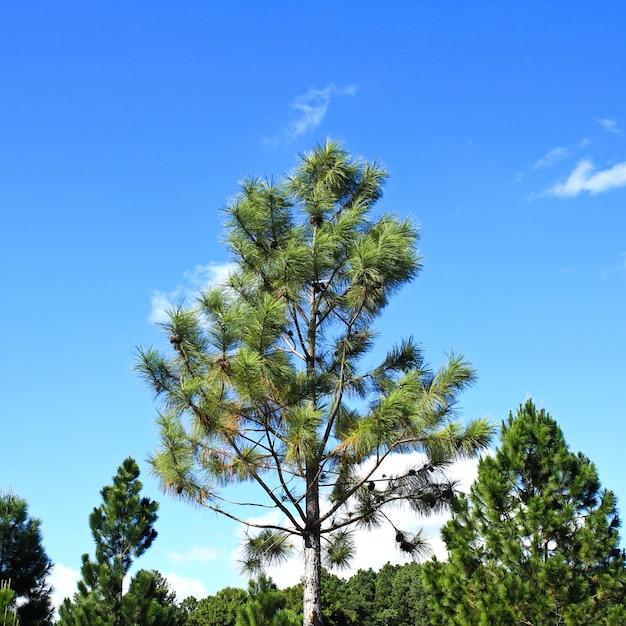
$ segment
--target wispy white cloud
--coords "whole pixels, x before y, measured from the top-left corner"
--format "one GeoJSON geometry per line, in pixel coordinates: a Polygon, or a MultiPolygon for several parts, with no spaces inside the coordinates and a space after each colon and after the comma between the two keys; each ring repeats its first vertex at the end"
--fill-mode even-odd
{"type": "Polygon", "coordinates": [[[626,186],[626,162],[622,162],[604,170],[595,170],[592,162],[588,159],[583,159],[576,166],[568,178],[564,183],[558,183],[545,191],[543,195],[562,197],[574,197],[585,191],[593,195],[621,187],[626,186]]]}
{"type": "Polygon", "coordinates": [[[224,556],[225,552],[214,549],[201,546],[196,546],[183,553],[178,553],[174,552],[168,553],[168,557],[177,565],[181,566],[193,562],[197,562],[206,563],[217,560],[224,556]]]}
{"type": "Polygon", "coordinates": [[[201,599],[207,596],[207,591],[203,583],[195,579],[181,576],[175,573],[169,573],[164,575],[172,589],[176,592],[176,600],[180,601],[192,595],[198,599],[201,599]]]}
{"type": "Polygon", "coordinates": [[[64,598],[71,598],[77,591],[77,584],[81,577],[80,572],[60,564],[56,564],[52,567],[48,582],[52,585],[51,602],[54,609],[54,616],[56,620],[57,609],[63,602],[64,598]]]}
{"type": "Polygon", "coordinates": [[[334,98],[342,96],[352,96],[356,94],[357,88],[354,84],[344,87],[337,87],[332,83],[323,89],[310,89],[306,93],[296,97],[292,104],[292,109],[297,113],[297,117],[291,124],[287,130],[287,135],[293,139],[314,129],[320,125],[326,114],[331,100],[334,98]]]}
{"type": "Polygon", "coordinates": [[[603,269],[602,273],[602,277],[605,279],[611,275],[617,273],[626,273],[626,253],[620,253],[621,258],[621,262],[616,265],[603,269]]]}
{"type": "Polygon", "coordinates": [[[621,134],[621,129],[617,125],[615,118],[611,118],[607,117],[608,118],[598,118],[596,121],[608,132],[615,134],[621,134]]]}
{"type": "MultiPolygon", "coordinates": [[[[354,530],[354,538],[357,551],[348,569],[333,572],[342,577],[350,577],[360,569],[378,569],[388,562],[395,564],[400,564],[412,559],[396,548],[394,527],[389,524],[384,524],[380,527],[369,530],[359,529],[354,530]]],[[[410,532],[415,532],[421,529],[427,539],[432,553],[442,560],[447,559],[447,551],[440,535],[441,526],[451,517],[446,513],[421,518],[410,508],[401,506],[386,512],[397,528],[410,532]]],[[[267,572],[280,588],[297,584],[303,573],[302,567],[303,559],[298,541],[294,540],[295,554],[286,562],[268,567],[267,572]]],[[[478,460],[461,460],[450,467],[449,478],[457,483],[457,488],[463,492],[467,492],[477,476],[478,460]]],[[[425,461],[425,455],[418,453],[389,456],[374,478],[385,472],[389,475],[406,471],[410,468],[422,465],[425,461]]],[[[250,520],[256,523],[277,524],[284,524],[284,518],[275,510],[250,520]]],[[[233,553],[232,560],[239,561],[242,557],[240,547],[233,553]]],[[[240,528],[236,531],[241,540],[244,535],[244,529],[240,528]]],[[[366,463],[362,471],[366,471],[366,463]]]]}
{"type": "Polygon", "coordinates": [[[547,152],[543,157],[536,161],[532,168],[533,170],[547,167],[551,166],[558,162],[568,158],[571,155],[568,149],[564,147],[556,147],[547,152]]]}
{"type": "Polygon", "coordinates": [[[224,284],[230,274],[235,268],[234,264],[229,263],[223,264],[210,263],[206,265],[198,265],[192,270],[184,272],[182,283],[173,290],[168,292],[154,291],[151,297],[151,310],[148,319],[151,323],[162,323],[168,320],[167,312],[174,305],[185,300],[194,300],[200,291],[214,285],[224,284]]]}

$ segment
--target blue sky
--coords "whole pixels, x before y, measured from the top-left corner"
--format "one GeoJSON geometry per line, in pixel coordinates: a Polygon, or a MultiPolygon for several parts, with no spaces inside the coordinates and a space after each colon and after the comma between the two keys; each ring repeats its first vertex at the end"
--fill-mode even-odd
{"type": "MultiPolygon", "coordinates": [[[[195,290],[219,274],[230,257],[221,243],[221,207],[236,191],[238,181],[247,174],[278,177],[293,167],[296,156],[329,136],[342,139],[351,153],[384,163],[391,175],[380,208],[413,217],[421,223],[424,270],[395,300],[378,326],[381,346],[411,334],[421,341],[433,365],[452,349],[465,354],[477,367],[480,382],[461,399],[465,417],[488,416],[497,424],[530,395],[558,420],[572,449],[582,451],[597,464],[602,482],[626,505],[623,463],[626,407],[626,107],[626,5],[619,2],[131,2],[7,2],[0,3],[0,275],[2,280],[0,365],[2,444],[0,484],[27,498],[32,514],[42,519],[45,546],[56,565],[55,582],[61,595],[72,591],[82,552],[94,552],[87,517],[122,460],[130,454],[140,462],[146,493],[161,502],[157,541],[136,566],[160,569],[183,595],[212,593],[229,584],[245,586],[234,565],[238,531],[234,525],[161,495],[145,460],[157,444],[152,396],[132,371],[136,345],[163,345],[154,324],[164,301],[192,300],[195,290]]],[[[368,568],[399,559],[389,535],[370,541],[355,565],[368,568]]],[[[275,574],[282,584],[297,579],[297,568],[275,574]]],[[[469,481],[472,467],[460,470],[469,481]]]]}

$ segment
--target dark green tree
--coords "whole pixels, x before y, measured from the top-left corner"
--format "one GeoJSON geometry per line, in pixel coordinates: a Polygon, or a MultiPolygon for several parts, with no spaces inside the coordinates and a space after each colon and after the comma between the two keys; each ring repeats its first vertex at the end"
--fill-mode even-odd
{"type": "Polygon", "coordinates": [[[377,573],[376,580],[374,609],[375,623],[381,626],[429,626],[431,622],[431,612],[428,605],[428,595],[423,585],[422,572],[422,566],[417,563],[407,563],[402,565],[395,565],[387,564],[377,573]]]}
{"type": "MultiPolygon", "coordinates": [[[[357,615],[354,610],[346,608],[347,589],[348,581],[323,568],[321,574],[321,591],[323,611],[323,625],[328,626],[345,626],[356,624],[357,615]]],[[[286,607],[299,614],[303,614],[303,586],[301,582],[296,585],[282,590],[286,600],[286,607]]]]}
{"type": "Polygon", "coordinates": [[[432,607],[436,624],[479,625],[487,624],[516,625],[521,624],[583,626],[626,624],[624,556],[619,547],[619,521],[614,493],[601,489],[595,466],[584,455],[571,452],[558,425],[543,409],[538,410],[530,399],[503,423],[500,446],[495,455],[480,459],[477,479],[468,496],[459,498],[451,521],[444,526],[442,535],[449,552],[449,561],[445,563],[434,561],[424,565],[426,583],[432,592],[432,607]]]}
{"type": "Polygon", "coordinates": [[[261,574],[258,578],[250,581],[249,585],[247,602],[237,610],[236,626],[297,626],[302,620],[302,615],[285,608],[286,602],[285,594],[279,590],[271,578],[261,574]]]}
{"type": "MultiPolygon", "coordinates": [[[[420,563],[410,562],[402,565],[385,564],[378,572],[371,569],[360,570],[348,579],[343,579],[325,570],[322,571],[322,587],[323,623],[327,626],[363,626],[369,624],[380,626],[429,626],[431,613],[428,604],[428,594],[424,588],[420,563]]],[[[302,611],[302,589],[300,584],[281,591],[287,599],[286,606],[299,613],[302,611]]]]}
{"type": "Polygon", "coordinates": [[[52,565],[42,544],[41,523],[39,519],[33,518],[29,515],[27,501],[11,493],[0,495],[0,585],[8,586],[15,595],[11,608],[15,608],[20,622],[22,626],[44,626],[51,623],[52,609],[50,601],[51,588],[47,581],[52,565]]]}
{"type": "Polygon", "coordinates": [[[199,603],[197,599],[193,596],[186,596],[180,604],[181,609],[185,612],[186,616],[190,614],[198,608],[199,603]]]}
{"type": "Polygon", "coordinates": [[[122,599],[122,608],[123,624],[130,626],[185,626],[187,617],[183,609],[176,604],[176,596],[165,579],[157,570],[141,570],[131,578],[129,589],[122,599]]]}
{"type": "Polygon", "coordinates": [[[342,601],[342,606],[345,611],[353,616],[354,622],[360,626],[374,626],[375,622],[375,602],[377,573],[371,568],[366,569],[359,569],[347,582],[344,599],[342,601]]]}
{"type": "Polygon", "coordinates": [[[346,599],[348,594],[348,580],[339,577],[323,568],[321,580],[323,613],[323,624],[326,626],[340,626],[357,625],[357,614],[353,609],[348,607],[346,599]]]}
{"type": "Polygon", "coordinates": [[[202,599],[198,603],[196,608],[190,612],[187,621],[187,626],[235,626],[238,608],[244,604],[248,600],[248,595],[243,589],[231,587],[226,587],[215,594],[202,599]]]}
{"type": "MultiPolygon", "coordinates": [[[[102,489],[101,493],[103,504],[91,513],[89,521],[96,547],[94,561],[85,553],[82,558],[81,579],[73,602],[67,598],[59,610],[60,623],[65,626],[126,626],[123,614],[123,581],[135,558],[139,557],[150,547],[157,534],[153,526],[157,518],[158,503],[148,498],[139,496],[143,485],[139,479],[140,470],[136,462],[130,456],[122,463],[113,479],[113,484],[102,489]]],[[[150,581],[144,576],[135,582],[137,590],[145,587],[150,581]]]]}
{"type": "MultiPolygon", "coordinates": [[[[175,306],[163,328],[172,349],[167,355],[155,349],[140,349],[138,368],[161,401],[159,420],[161,445],[151,462],[165,490],[244,523],[250,530],[243,563],[253,575],[266,563],[286,558],[295,544],[302,548],[304,565],[303,586],[304,625],[311,626],[321,623],[321,564],[344,566],[355,548],[351,532],[356,526],[371,527],[390,520],[384,512],[394,505],[407,504],[423,515],[446,508],[454,490],[444,471],[456,458],[475,455],[488,444],[492,430],[485,420],[475,420],[465,427],[453,418],[459,394],[474,381],[474,371],[463,358],[454,355],[436,372],[427,367],[418,344],[408,338],[392,348],[378,364],[371,367],[376,321],[394,294],[420,271],[415,224],[388,214],[372,215],[387,176],[380,166],[351,157],[337,142],[329,141],[301,157],[296,171],[279,182],[246,178],[237,195],[226,207],[226,238],[236,266],[226,285],[203,292],[194,306],[175,306]],[[239,508],[221,495],[221,488],[248,480],[260,489],[255,505],[275,507],[285,518],[278,524],[252,522],[248,502],[239,508]],[[423,461],[395,472],[387,467],[391,454],[423,452],[423,461]]],[[[397,547],[416,555],[425,550],[421,535],[396,528],[397,547]]]]}

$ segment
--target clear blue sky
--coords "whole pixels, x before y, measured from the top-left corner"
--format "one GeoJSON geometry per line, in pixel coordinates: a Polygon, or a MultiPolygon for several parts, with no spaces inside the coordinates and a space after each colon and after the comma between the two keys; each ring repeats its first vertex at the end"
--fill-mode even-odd
{"type": "MultiPolygon", "coordinates": [[[[489,416],[497,424],[530,395],[558,420],[571,447],[596,462],[603,485],[617,492],[626,507],[623,448],[626,437],[626,42],[626,5],[621,2],[292,2],[5,2],[0,3],[0,328],[1,433],[0,484],[24,496],[43,523],[44,544],[57,567],[57,585],[72,580],[83,552],[94,552],[87,518],[121,461],[130,454],[141,464],[146,493],[161,502],[158,540],[137,566],[160,569],[184,593],[212,593],[229,584],[245,585],[235,571],[236,528],[210,514],[162,497],[145,461],[156,445],[153,398],[132,370],[135,346],[161,342],[153,324],[159,302],[186,297],[229,260],[221,241],[220,209],[245,174],[279,176],[293,167],[296,155],[329,136],[342,139],[350,152],[384,162],[391,175],[380,207],[420,221],[425,269],[394,301],[379,327],[381,344],[412,334],[423,343],[431,363],[438,364],[450,349],[466,354],[478,369],[479,382],[461,401],[465,417],[489,416]]],[[[377,557],[362,555],[359,566],[397,558],[391,536],[377,557]]]]}

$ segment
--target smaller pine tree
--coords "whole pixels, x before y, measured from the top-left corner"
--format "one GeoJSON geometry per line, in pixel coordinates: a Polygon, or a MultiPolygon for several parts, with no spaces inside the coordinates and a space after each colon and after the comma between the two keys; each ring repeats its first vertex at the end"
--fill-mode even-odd
{"type": "Polygon", "coordinates": [[[91,560],[88,554],[83,554],[81,571],[82,579],[78,584],[78,591],[73,602],[66,598],[59,611],[61,626],[123,626],[123,581],[135,558],[141,556],[151,545],[158,534],[153,526],[157,518],[158,503],[148,498],[139,496],[143,485],[139,480],[139,468],[135,460],[129,457],[122,463],[113,479],[113,485],[103,487],[101,492],[103,504],[92,511],[89,521],[93,537],[96,544],[95,561],[91,560]]]}
{"type": "Polygon", "coordinates": [[[626,612],[624,605],[626,582],[624,553],[619,549],[619,520],[614,493],[601,489],[596,467],[584,455],[571,452],[557,423],[542,409],[538,410],[530,399],[502,425],[501,444],[495,455],[483,458],[479,463],[478,476],[468,496],[458,499],[452,519],[443,527],[442,534],[449,553],[448,563],[433,561],[424,565],[425,580],[432,593],[432,608],[436,624],[475,625],[491,624],[508,625],[529,624],[581,626],[626,624],[626,612]]]}
{"type": "Polygon", "coordinates": [[[302,622],[302,616],[291,610],[285,609],[286,597],[277,587],[271,578],[263,574],[256,579],[250,581],[248,593],[249,597],[247,602],[237,610],[236,626],[299,626],[302,622]]]}

